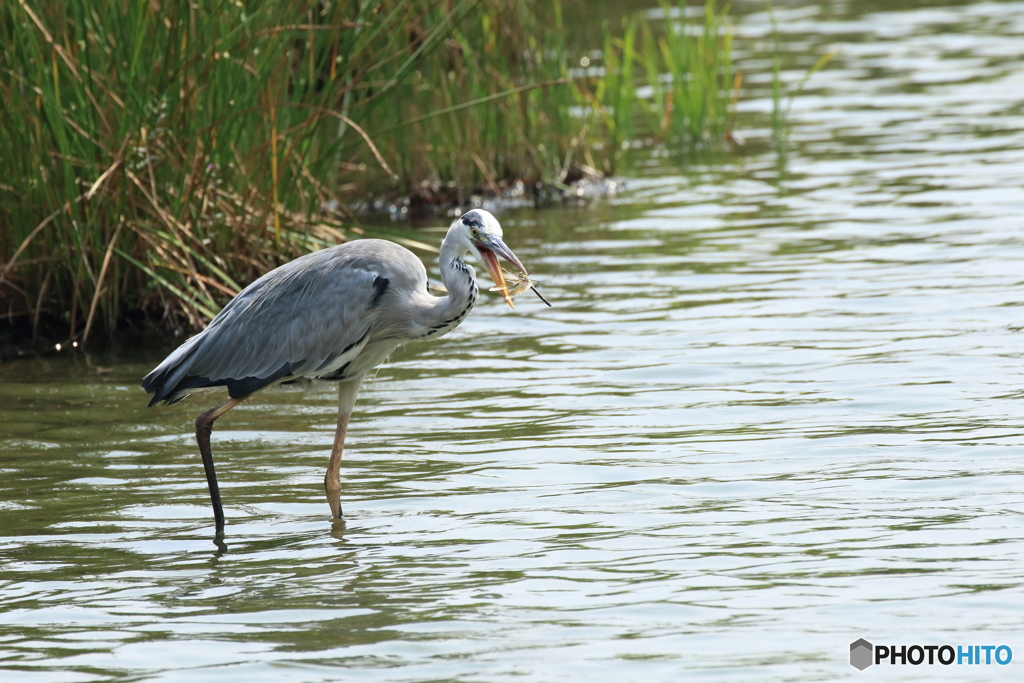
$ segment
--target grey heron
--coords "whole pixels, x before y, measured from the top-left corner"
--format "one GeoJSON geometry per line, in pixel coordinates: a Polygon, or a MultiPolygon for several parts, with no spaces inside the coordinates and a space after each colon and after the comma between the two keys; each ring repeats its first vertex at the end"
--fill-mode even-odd
{"type": "Polygon", "coordinates": [[[494,215],[477,208],[454,220],[441,245],[438,264],[448,296],[437,297],[429,293],[425,267],[411,251],[390,241],[371,239],[353,241],[302,256],[263,275],[232,299],[204,330],[183,343],[143,379],[142,387],[153,396],[148,406],[176,403],[198,388],[226,387],[230,398],[196,418],[196,438],[203,461],[218,533],[225,521],[210,443],[214,422],[255,392],[278,383],[338,382],[339,417],[324,484],[332,518],[342,519],[339,470],[349,419],[365,374],[386,360],[397,346],[410,341],[436,339],[451,331],[466,318],[478,296],[475,272],[463,259],[469,252],[476,255],[489,272],[508,303],[513,306],[498,259],[502,257],[525,274],[527,269],[503,242],[503,230],[494,215]]]}

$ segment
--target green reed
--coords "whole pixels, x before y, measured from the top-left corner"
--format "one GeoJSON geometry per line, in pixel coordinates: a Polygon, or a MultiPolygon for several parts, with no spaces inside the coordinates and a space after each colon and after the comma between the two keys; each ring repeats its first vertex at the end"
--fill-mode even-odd
{"type": "MultiPolygon", "coordinates": [[[[644,31],[642,41],[642,59],[653,94],[648,111],[661,138],[670,144],[698,145],[723,141],[731,123],[735,96],[734,91],[738,86],[732,65],[732,32],[725,20],[716,10],[712,0],[707,0],[702,19],[687,19],[685,3],[678,4],[678,19],[666,19],[664,35],[656,36],[649,28],[644,31]]],[[[663,0],[661,5],[666,17],[671,16],[671,6],[663,0]]]]}

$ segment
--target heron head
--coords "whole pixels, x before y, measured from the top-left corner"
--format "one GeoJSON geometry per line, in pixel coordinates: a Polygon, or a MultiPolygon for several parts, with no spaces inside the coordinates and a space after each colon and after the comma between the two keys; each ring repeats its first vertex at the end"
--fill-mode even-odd
{"type": "Polygon", "coordinates": [[[503,242],[503,233],[500,223],[490,212],[480,209],[474,209],[464,214],[451,226],[459,231],[467,251],[475,253],[486,268],[494,281],[496,286],[500,287],[506,302],[514,309],[498,259],[500,257],[511,263],[523,274],[527,273],[526,268],[510,249],[503,242]]]}

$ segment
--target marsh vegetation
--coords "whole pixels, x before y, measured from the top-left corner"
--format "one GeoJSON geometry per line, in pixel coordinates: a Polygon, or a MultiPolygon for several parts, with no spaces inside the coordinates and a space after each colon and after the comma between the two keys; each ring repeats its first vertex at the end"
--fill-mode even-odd
{"type": "MultiPolygon", "coordinates": [[[[715,149],[729,138],[741,81],[733,64],[731,27],[712,2],[699,9],[662,4],[657,21],[636,15],[604,23],[600,45],[573,45],[563,4],[501,0],[390,0],[328,3],[222,2],[201,6],[188,1],[91,3],[21,0],[0,6],[0,184],[0,295],[6,320],[24,329],[56,328],[64,338],[83,339],[133,320],[186,329],[199,327],[245,284],[283,260],[360,234],[353,217],[380,196],[405,197],[411,205],[456,206],[479,193],[530,198],[566,192],[578,177],[615,174],[622,154],[639,144],[694,150],[715,149]]],[[[414,247],[428,248],[412,235],[397,229],[387,236],[414,247]]]]}

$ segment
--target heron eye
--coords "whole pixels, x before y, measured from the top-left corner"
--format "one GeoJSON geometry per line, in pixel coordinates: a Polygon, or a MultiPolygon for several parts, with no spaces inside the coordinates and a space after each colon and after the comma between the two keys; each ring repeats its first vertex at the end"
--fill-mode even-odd
{"type": "Polygon", "coordinates": [[[471,228],[471,234],[474,238],[479,237],[479,231],[475,228],[471,228]]]}

